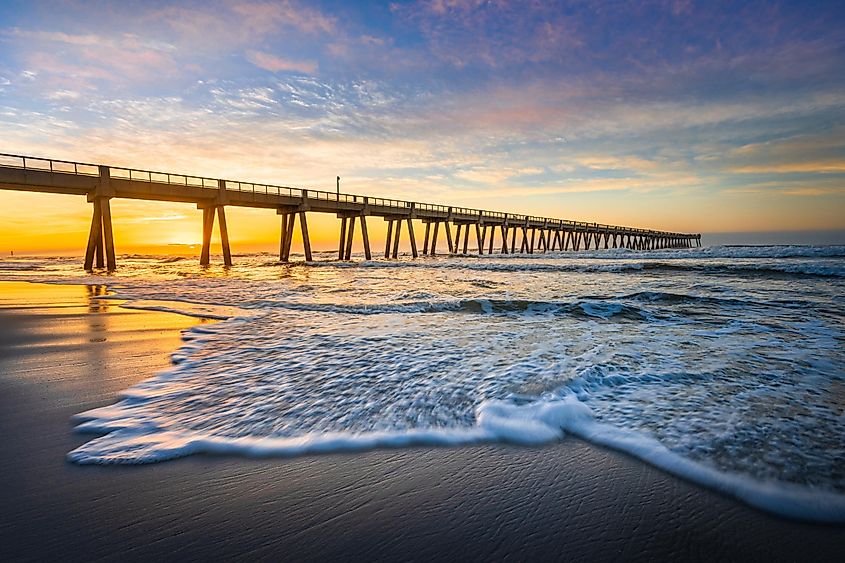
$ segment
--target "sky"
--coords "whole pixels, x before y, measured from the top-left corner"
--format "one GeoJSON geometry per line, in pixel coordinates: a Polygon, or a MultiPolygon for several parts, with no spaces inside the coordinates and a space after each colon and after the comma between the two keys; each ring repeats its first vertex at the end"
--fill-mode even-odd
{"type": "MultiPolygon", "coordinates": [[[[113,2],[6,0],[0,4],[0,152],[31,155],[331,190],[338,175],[346,192],[693,233],[749,233],[819,231],[845,239],[845,2],[593,1],[546,2],[451,0],[373,2],[244,0],[113,2]]],[[[82,252],[91,211],[84,198],[0,191],[0,252],[82,252]]],[[[113,201],[117,250],[195,243],[201,238],[201,212],[186,204],[113,201]]],[[[278,241],[278,218],[270,211],[232,209],[228,214],[234,250],[271,249],[278,241]]],[[[339,228],[335,217],[314,218],[315,247],[332,247],[339,228]]]]}

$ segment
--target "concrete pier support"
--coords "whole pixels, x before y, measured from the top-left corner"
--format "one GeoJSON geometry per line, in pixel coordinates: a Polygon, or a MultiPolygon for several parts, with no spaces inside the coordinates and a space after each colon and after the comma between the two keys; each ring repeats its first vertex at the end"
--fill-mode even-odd
{"type": "MultiPolygon", "coordinates": [[[[434,222],[434,226],[432,235],[430,251],[431,256],[436,256],[436,245],[438,237],[439,228],[440,222],[434,222]]],[[[447,225],[447,233],[448,231],[448,223],[447,225]]],[[[451,242],[450,245],[451,247],[451,242]]]]}
{"type": "Polygon", "coordinates": [[[93,201],[93,209],[92,218],[84,263],[85,271],[92,271],[95,259],[98,268],[107,267],[108,271],[114,271],[116,267],[116,259],[114,245],[112,224],[109,197],[95,197],[93,201]]]}
{"type": "Polygon", "coordinates": [[[292,210],[285,210],[281,209],[276,212],[282,216],[281,225],[280,248],[280,262],[289,262],[294,229],[297,215],[299,215],[300,231],[301,231],[305,260],[309,262],[313,260],[312,252],[308,230],[307,219],[305,211],[298,211],[292,210]]]}
{"type": "Polygon", "coordinates": [[[395,221],[395,228],[393,245],[392,250],[392,258],[398,258],[398,251],[400,239],[401,230],[402,222],[400,218],[395,221]]]}
{"type": "Polygon", "coordinates": [[[116,268],[116,260],[114,244],[112,222],[110,210],[110,200],[107,198],[102,198],[101,205],[101,213],[103,229],[102,233],[103,235],[102,240],[105,248],[106,260],[106,266],[109,271],[114,271],[116,268]]]}
{"type": "Polygon", "coordinates": [[[289,238],[291,236],[293,227],[292,220],[292,214],[281,214],[281,220],[279,258],[280,262],[287,262],[288,258],[290,245],[289,238]]]}
{"type": "Polygon", "coordinates": [[[388,224],[387,231],[385,242],[384,257],[389,259],[390,255],[390,252],[393,235],[393,220],[387,220],[388,224]]]}
{"type": "Polygon", "coordinates": [[[217,216],[220,230],[221,243],[224,260],[224,265],[228,267],[232,265],[231,253],[228,236],[228,231],[225,214],[224,206],[209,205],[201,208],[203,212],[203,231],[202,246],[200,258],[200,265],[207,266],[210,262],[210,246],[215,218],[217,216]]]}
{"type": "Polygon", "coordinates": [[[210,242],[212,234],[214,220],[215,216],[216,208],[212,206],[202,208],[203,216],[202,248],[200,258],[200,265],[208,265],[210,262],[210,242]]]}
{"type": "Polygon", "coordinates": [[[228,229],[225,211],[225,206],[218,206],[217,211],[218,220],[221,238],[221,243],[224,261],[224,265],[228,267],[232,267],[232,260],[228,234],[228,229]]]}
{"type": "Polygon", "coordinates": [[[418,253],[412,219],[410,218],[406,218],[412,255],[413,259],[418,257],[418,253]]]}
{"type": "Polygon", "coordinates": [[[308,263],[309,262],[313,261],[312,252],[309,234],[308,229],[307,220],[305,211],[299,211],[300,227],[302,236],[305,259],[308,263]]]}
{"type": "Polygon", "coordinates": [[[349,221],[347,234],[347,238],[344,250],[344,260],[351,260],[352,249],[355,227],[355,218],[350,216],[349,221]]]}
{"type": "Polygon", "coordinates": [[[95,254],[97,255],[97,268],[103,268],[102,220],[99,198],[93,201],[93,212],[84,262],[84,269],[87,271],[92,271],[94,262],[95,254]]]}
{"type": "Polygon", "coordinates": [[[371,256],[368,233],[366,227],[366,221],[363,215],[351,214],[339,215],[341,221],[341,225],[338,249],[338,260],[351,260],[355,229],[355,225],[356,219],[360,217],[364,251],[366,259],[370,260],[371,256]]]}
{"type": "Polygon", "coordinates": [[[372,258],[367,226],[366,218],[363,214],[360,217],[360,222],[362,234],[362,239],[364,248],[365,258],[367,260],[371,260],[372,258]]]}
{"type": "Polygon", "coordinates": [[[116,259],[114,245],[112,222],[110,208],[110,198],[116,194],[111,186],[111,178],[109,166],[98,166],[98,172],[99,176],[96,189],[88,194],[88,201],[93,204],[92,218],[84,263],[85,271],[92,271],[95,257],[98,268],[107,267],[108,271],[114,271],[116,267],[116,259]]]}
{"type": "Polygon", "coordinates": [[[102,269],[106,267],[105,256],[105,250],[104,237],[102,225],[102,215],[98,209],[99,219],[98,218],[99,227],[97,235],[96,254],[96,265],[98,269],[102,269]]]}
{"type": "MultiPolygon", "coordinates": [[[[388,223],[387,235],[385,242],[385,258],[398,258],[400,241],[403,221],[407,221],[411,246],[411,251],[414,258],[418,257],[418,253],[417,249],[412,220],[409,218],[394,217],[384,218],[388,223]]],[[[432,240],[432,255],[434,252],[434,240],[432,240]]],[[[435,237],[437,228],[435,223],[435,237]]]]}
{"type": "Polygon", "coordinates": [[[343,260],[345,257],[345,250],[347,239],[346,233],[347,223],[347,218],[342,216],[341,223],[340,234],[338,248],[338,260],[343,260]]]}
{"type": "Polygon", "coordinates": [[[486,233],[486,225],[484,228],[484,235],[482,233],[481,225],[478,223],[476,223],[475,228],[476,233],[478,254],[483,255],[484,240],[484,236],[486,233]]]}
{"type": "Polygon", "coordinates": [[[461,224],[457,224],[455,234],[456,248],[453,253],[457,254],[458,252],[457,248],[460,247],[460,242],[462,233],[463,225],[461,224]]]}
{"type": "Polygon", "coordinates": [[[424,235],[422,255],[428,255],[430,229],[431,223],[427,221],[425,224],[424,235]]]}

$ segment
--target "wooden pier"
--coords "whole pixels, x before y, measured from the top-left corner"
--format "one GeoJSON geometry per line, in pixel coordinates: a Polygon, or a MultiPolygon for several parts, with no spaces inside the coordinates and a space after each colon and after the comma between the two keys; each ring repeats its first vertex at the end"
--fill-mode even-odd
{"type": "Polygon", "coordinates": [[[216,221],[219,227],[225,266],[232,266],[225,207],[234,206],[273,209],[281,218],[279,258],[283,263],[289,261],[293,231],[299,223],[306,261],[313,260],[307,221],[308,212],[335,214],[340,221],[338,260],[350,260],[358,222],[366,260],[373,259],[367,228],[367,217],[381,217],[388,222],[384,258],[398,258],[400,239],[405,228],[413,257],[436,255],[440,228],[445,231],[449,255],[476,253],[480,255],[609,249],[622,247],[637,250],[700,247],[701,234],[686,234],[583,222],[315,190],[82,163],[0,153],[0,189],[85,196],[94,208],[83,267],[89,271],[95,267],[113,270],[117,267],[110,206],[111,198],[120,198],[191,203],[203,212],[203,239],[200,264],[209,265],[211,236],[216,221]],[[424,224],[422,248],[418,249],[413,219],[424,224]]]}

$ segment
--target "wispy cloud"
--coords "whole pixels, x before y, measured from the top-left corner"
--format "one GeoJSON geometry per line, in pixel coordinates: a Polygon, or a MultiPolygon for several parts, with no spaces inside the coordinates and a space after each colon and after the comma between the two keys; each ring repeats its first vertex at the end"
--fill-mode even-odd
{"type": "Polygon", "coordinates": [[[275,73],[280,72],[298,72],[306,74],[312,74],[316,71],[317,65],[314,61],[295,61],[276,56],[265,52],[249,50],[246,54],[247,60],[258,67],[275,73]]]}
{"type": "Polygon", "coordinates": [[[173,5],[153,10],[143,16],[146,20],[170,29],[175,35],[175,40],[181,44],[211,52],[218,52],[250,45],[256,45],[275,35],[284,33],[288,42],[297,39],[297,35],[290,36],[292,32],[318,38],[323,34],[331,34],[336,28],[335,18],[313,7],[309,3],[281,0],[276,2],[222,1],[205,3],[201,6],[187,6],[173,5]]]}
{"type": "Polygon", "coordinates": [[[821,174],[840,173],[845,173],[845,160],[834,160],[830,161],[785,162],[762,165],[749,165],[730,168],[730,172],[745,174],[782,174],[805,173],[821,174]]]}

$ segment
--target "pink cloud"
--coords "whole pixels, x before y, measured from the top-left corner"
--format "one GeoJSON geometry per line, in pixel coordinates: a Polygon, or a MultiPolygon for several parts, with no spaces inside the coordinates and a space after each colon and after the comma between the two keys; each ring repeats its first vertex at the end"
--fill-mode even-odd
{"type": "Polygon", "coordinates": [[[247,26],[253,29],[271,32],[278,26],[288,26],[296,28],[307,33],[332,33],[335,29],[335,19],[319,11],[287,0],[279,2],[238,2],[232,6],[232,11],[241,16],[247,26]]]}
{"type": "Polygon", "coordinates": [[[105,39],[93,34],[70,34],[62,32],[54,32],[31,30],[26,30],[14,28],[9,31],[3,33],[3,34],[30,40],[39,41],[59,42],[73,45],[82,46],[99,45],[103,43],[105,39]]]}
{"type": "Polygon", "coordinates": [[[317,68],[317,63],[310,61],[295,61],[279,57],[268,53],[250,50],[246,54],[247,60],[258,67],[271,72],[283,72],[290,71],[299,72],[307,74],[313,74],[317,68]]]}
{"type": "Polygon", "coordinates": [[[87,66],[81,66],[67,63],[54,54],[40,51],[37,51],[30,54],[26,57],[26,64],[40,73],[44,73],[67,76],[71,76],[83,79],[107,79],[111,75],[104,69],[87,66]]]}
{"type": "Polygon", "coordinates": [[[145,40],[134,34],[114,34],[108,37],[94,34],[70,34],[62,32],[15,29],[2,33],[22,42],[26,48],[22,58],[28,66],[39,72],[48,85],[56,87],[67,81],[79,81],[73,88],[86,88],[93,87],[92,81],[146,81],[178,74],[178,66],[174,56],[174,47],[168,43],[145,40]]]}
{"type": "Polygon", "coordinates": [[[209,4],[203,8],[189,8],[178,6],[169,6],[150,12],[145,19],[156,24],[166,26],[176,33],[174,41],[182,46],[190,46],[191,50],[222,51],[258,44],[262,39],[293,30],[309,35],[334,33],[336,29],[335,18],[303,3],[284,0],[277,2],[267,2],[244,0],[224,0],[217,4],[209,4]]]}

